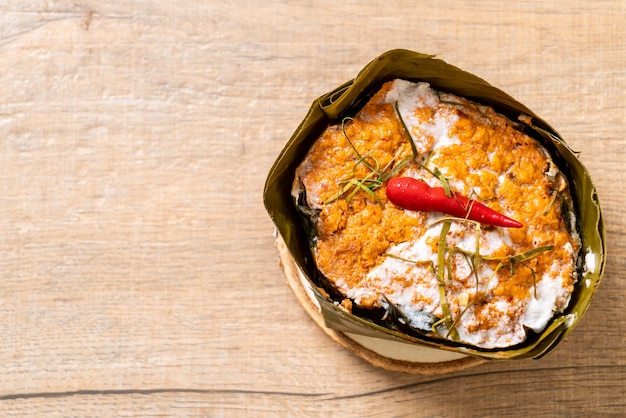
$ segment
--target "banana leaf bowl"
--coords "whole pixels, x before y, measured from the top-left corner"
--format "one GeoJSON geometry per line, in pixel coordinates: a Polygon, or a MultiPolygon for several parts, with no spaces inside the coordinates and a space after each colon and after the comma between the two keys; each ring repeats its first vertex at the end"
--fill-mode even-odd
{"type": "Polygon", "coordinates": [[[297,268],[301,283],[323,319],[323,326],[335,333],[348,336],[370,350],[405,361],[442,362],[468,357],[482,361],[539,358],[545,355],[569,334],[585,313],[602,278],[606,257],[605,231],[598,196],[590,176],[577,155],[551,126],[509,95],[480,78],[432,56],[406,50],[393,50],[380,55],[363,68],[356,77],[315,100],[306,116],[278,156],[267,177],[263,197],[265,207],[289,256],[297,268]],[[346,115],[354,114],[383,83],[397,78],[428,82],[435,89],[454,94],[484,105],[490,106],[510,120],[522,122],[524,132],[539,141],[550,153],[570,183],[582,246],[578,270],[579,278],[566,310],[554,316],[542,332],[530,334],[523,343],[504,349],[485,349],[447,340],[435,340],[405,333],[367,317],[356,315],[345,310],[329,296],[312,256],[305,221],[297,210],[291,191],[295,171],[316,139],[331,124],[337,123],[346,115]],[[394,356],[394,350],[414,351],[414,354],[394,356]]]}

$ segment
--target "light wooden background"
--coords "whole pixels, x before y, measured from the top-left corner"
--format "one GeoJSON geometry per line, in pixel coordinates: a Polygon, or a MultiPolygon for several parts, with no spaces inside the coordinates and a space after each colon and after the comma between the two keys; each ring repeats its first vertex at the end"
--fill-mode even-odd
{"type": "Polygon", "coordinates": [[[4,1],[0,8],[0,416],[351,416],[599,416],[626,411],[626,150],[626,0],[423,1],[291,1],[59,0],[4,1]],[[595,180],[604,209],[610,251],[605,277],[585,318],[555,351],[542,360],[492,363],[447,376],[423,377],[378,370],[340,347],[325,335],[299,306],[280,271],[273,243],[273,227],[261,203],[262,186],[269,168],[315,98],[350,79],[372,58],[395,47],[437,55],[507,91],[553,125],[580,154],[595,180]]]}

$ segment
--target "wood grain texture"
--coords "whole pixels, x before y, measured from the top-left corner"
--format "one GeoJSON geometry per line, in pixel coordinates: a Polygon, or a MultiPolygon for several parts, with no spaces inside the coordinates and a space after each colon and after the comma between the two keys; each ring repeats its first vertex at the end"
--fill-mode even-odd
{"type": "Polygon", "coordinates": [[[428,1],[239,1],[235,2],[154,0],[68,1],[29,0],[0,3],[0,265],[3,280],[0,289],[0,416],[174,416],[327,416],[339,410],[346,416],[615,416],[626,409],[626,319],[623,308],[626,291],[626,201],[620,186],[626,183],[626,139],[622,133],[626,114],[626,3],[622,0],[583,1],[428,1]],[[406,48],[437,55],[507,91],[552,124],[580,154],[595,181],[603,206],[610,247],[605,277],[585,318],[555,351],[542,360],[487,364],[442,378],[413,376],[376,369],[335,344],[302,311],[282,276],[273,242],[273,227],[262,206],[261,193],[267,171],[315,98],[351,78],[372,58],[392,48],[406,48]]]}

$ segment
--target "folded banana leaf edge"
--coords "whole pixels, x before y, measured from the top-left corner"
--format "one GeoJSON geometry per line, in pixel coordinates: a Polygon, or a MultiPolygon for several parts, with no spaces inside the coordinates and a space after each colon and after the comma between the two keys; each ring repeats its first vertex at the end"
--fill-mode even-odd
{"type": "Polygon", "coordinates": [[[432,56],[407,50],[393,50],[380,55],[361,70],[357,77],[315,100],[307,114],[275,161],[266,180],[263,197],[265,207],[296,263],[312,286],[313,292],[320,306],[326,325],[334,330],[441,349],[493,360],[540,358],[554,348],[574,327],[583,317],[602,278],[606,257],[605,229],[598,196],[590,175],[575,153],[554,129],[530,110],[507,94],[480,78],[432,56]],[[340,122],[343,117],[354,115],[383,83],[397,78],[428,82],[435,89],[454,94],[491,107],[514,122],[522,121],[519,128],[542,143],[547,148],[562,171],[569,178],[582,246],[579,262],[579,278],[567,309],[553,317],[544,330],[538,333],[529,332],[527,340],[520,344],[504,349],[483,349],[469,345],[408,332],[394,325],[364,315],[349,313],[338,304],[325,284],[325,279],[316,268],[309,245],[307,221],[297,209],[291,191],[296,169],[314,142],[328,125],[340,122]]]}

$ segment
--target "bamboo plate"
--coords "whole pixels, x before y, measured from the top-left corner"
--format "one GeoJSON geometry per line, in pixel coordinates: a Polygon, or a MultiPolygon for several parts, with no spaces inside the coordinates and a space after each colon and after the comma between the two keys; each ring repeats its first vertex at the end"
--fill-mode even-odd
{"type": "Polygon", "coordinates": [[[422,375],[434,375],[450,373],[483,364],[486,360],[457,353],[410,344],[336,331],[327,327],[314,295],[307,290],[308,282],[295,263],[289,252],[283,239],[277,233],[276,246],[279,254],[281,267],[287,279],[289,285],[301,305],[318,326],[337,343],[373,365],[387,370],[422,375]]]}

